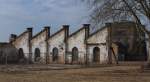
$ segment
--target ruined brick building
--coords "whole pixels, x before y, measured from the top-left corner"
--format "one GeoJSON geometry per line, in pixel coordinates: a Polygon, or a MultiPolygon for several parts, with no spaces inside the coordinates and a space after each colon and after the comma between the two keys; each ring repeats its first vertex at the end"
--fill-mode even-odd
{"type": "MultiPolygon", "coordinates": [[[[18,36],[14,34],[11,34],[10,40],[10,44],[11,44],[17,49],[19,54],[18,55],[20,59],[27,59],[28,62],[37,63],[59,64],[87,64],[85,63],[94,64],[101,64],[114,63],[112,62],[116,60],[123,61],[145,61],[147,58],[146,49],[146,45],[144,41],[138,40],[138,32],[136,28],[136,26],[134,22],[117,22],[113,23],[108,23],[103,27],[93,33],[90,33],[90,25],[88,24],[83,24],[83,25],[80,29],[75,32],[71,34],[69,34],[69,25],[63,25],[60,30],[53,34],[50,34],[50,27],[46,26],[42,31],[33,36],[32,29],[33,28],[27,28],[27,30],[18,36]],[[139,42],[140,44],[137,49],[136,47],[139,42]]],[[[143,37],[145,36],[143,33],[143,37]]]]}
{"type": "Polygon", "coordinates": [[[5,64],[9,63],[9,64],[13,63],[17,63],[18,61],[18,55],[17,57],[18,51],[12,44],[4,42],[1,42],[0,45],[0,64],[5,64]]]}

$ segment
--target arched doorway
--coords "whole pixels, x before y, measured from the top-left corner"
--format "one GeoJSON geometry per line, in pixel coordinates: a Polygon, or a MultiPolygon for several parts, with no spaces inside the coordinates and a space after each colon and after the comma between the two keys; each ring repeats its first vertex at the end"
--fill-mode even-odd
{"type": "Polygon", "coordinates": [[[99,47],[95,47],[93,50],[93,62],[96,63],[100,62],[100,48],[99,47]]]}
{"type": "Polygon", "coordinates": [[[79,52],[77,47],[74,47],[72,50],[72,63],[77,63],[78,61],[78,56],[79,52]]]}
{"type": "Polygon", "coordinates": [[[128,55],[128,47],[124,45],[120,42],[116,42],[116,43],[118,47],[118,61],[126,61],[131,58],[130,55],[129,53],[128,55]]]}
{"type": "Polygon", "coordinates": [[[26,56],[24,56],[24,52],[22,48],[19,48],[18,55],[18,59],[22,59],[26,56]]]}
{"type": "Polygon", "coordinates": [[[53,48],[53,55],[52,53],[53,58],[53,62],[58,61],[58,56],[59,52],[58,54],[58,48],[54,47],[56,48],[53,48]]]}
{"type": "Polygon", "coordinates": [[[35,62],[38,62],[40,57],[40,53],[41,55],[40,50],[41,49],[37,48],[35,49],[34,58],[35,62]]]}

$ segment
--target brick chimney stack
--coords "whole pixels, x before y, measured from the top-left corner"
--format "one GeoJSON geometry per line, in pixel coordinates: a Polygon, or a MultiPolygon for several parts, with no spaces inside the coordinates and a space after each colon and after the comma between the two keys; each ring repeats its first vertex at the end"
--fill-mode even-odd
{"type": "Polygon", "coordinates": [[[83,24],[84,29],[85,27],[85,31],[86,35],[85,33],[85,38],[86,40],[89,36],[90,32],[90,24],[83,24]]]}
{"type": "Polygon", "coordinates": [[[47,36],[46,34],[46,40],[49,38],[50,34],[50,26],[45,26],[44,28],[46,31],[47,36]]]}
{"type": "Polygon", "coordinates": [[[66,42],[69,36],[69,25],[63,25],[63,27],[65,31],[65,42],[66,42]]]}
{"type": "Polygon", "coordinates": [[[17,35],[15,34],[11,34],[9,40],[10,43],[14,41],[17,37],[17,35]]]}

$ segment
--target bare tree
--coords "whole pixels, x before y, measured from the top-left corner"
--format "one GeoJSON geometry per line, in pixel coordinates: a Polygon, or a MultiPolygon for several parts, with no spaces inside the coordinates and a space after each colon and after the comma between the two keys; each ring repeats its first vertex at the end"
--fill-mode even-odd
{"type": "MultiPolygon", "coordinates": [[[[142,24],[141,21],[144,16],[144,18],[146,17],[150,22],[150,0],[82,0],[88,2],[92,11],[91,16],[90,14],[91,20],[91,22],[95,24],[96,25],[110,21],[114,21],[129,20],[135,21],[138,24],[142,24]]],[[[147,33],[149,32],[145,29],[143,28],[139,28],[143,31],[147,33]]]]}
{"type": "MultiPolygon", "coordinates": [[[[145,32],[149,37],[150,40],[150,34],[148,30],[144,27],[142,26],[142,22],[140,22],[144,19],[142,18],[146,18],[149,22],[150,20],[150,0],[82,0],[88,3],[89,4],[92,11],[90,17],[91,17],[91,21],[94,25],[98,25],[98,26],[102,24],[103,23],[115,21],[127,20],[134,21],[136,22],[138,31],[139,31],[139,37],[141,32],[145,32]]],[[[150,61],[149,62],[150,64],[150,61]]]]}

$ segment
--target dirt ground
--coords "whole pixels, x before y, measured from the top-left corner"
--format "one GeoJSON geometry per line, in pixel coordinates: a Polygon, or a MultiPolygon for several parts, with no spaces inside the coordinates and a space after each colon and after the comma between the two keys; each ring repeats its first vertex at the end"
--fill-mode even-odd
{"type": "Polygon", "coordinates": [[[0,82],[150,82],[150,72],[143,72],[140,70],[140,66],[112,66],[110,67],[100,67],[90,68],[72,69],[55,70],[39,71],[30,71],[12,72],[0,72],[0,82]]]}

